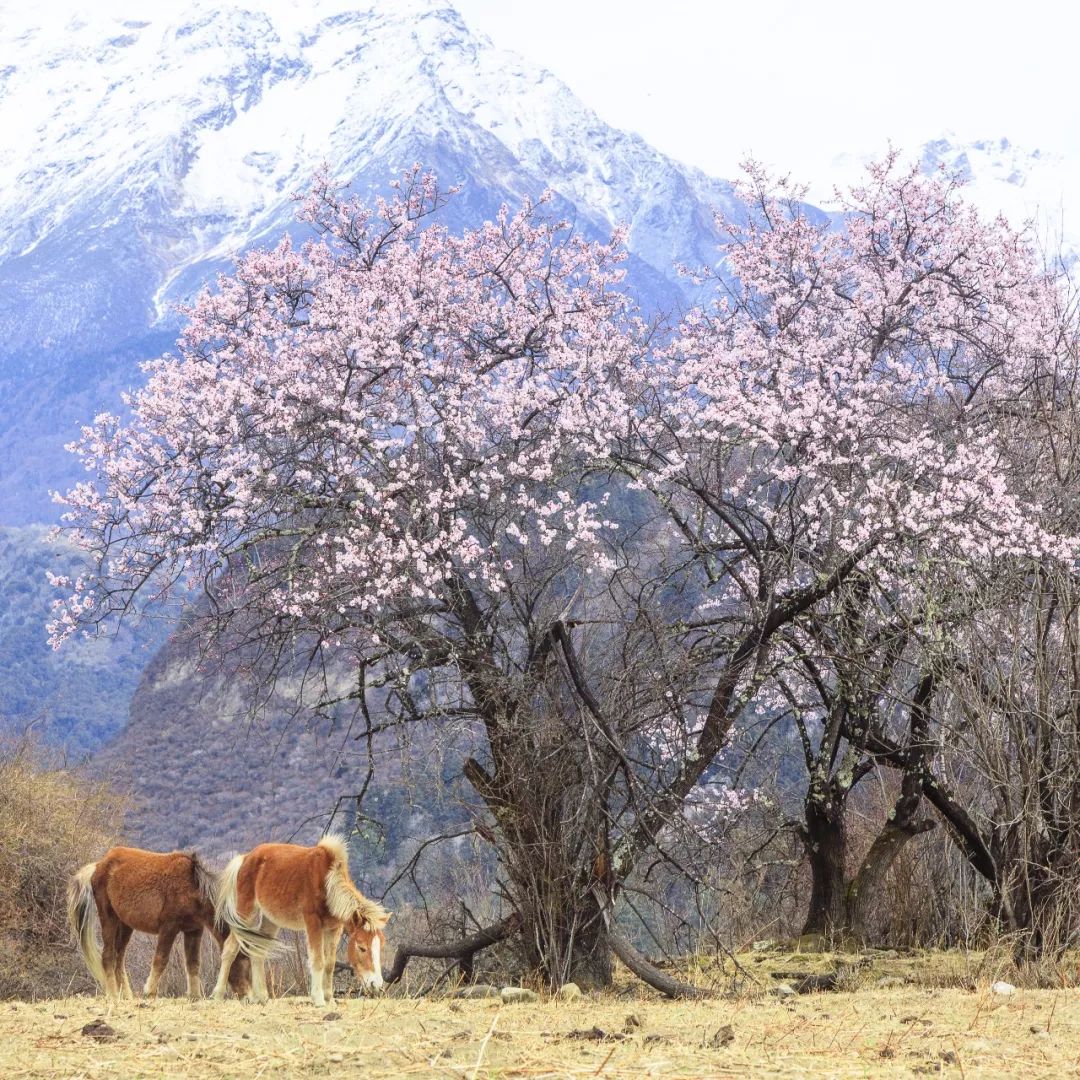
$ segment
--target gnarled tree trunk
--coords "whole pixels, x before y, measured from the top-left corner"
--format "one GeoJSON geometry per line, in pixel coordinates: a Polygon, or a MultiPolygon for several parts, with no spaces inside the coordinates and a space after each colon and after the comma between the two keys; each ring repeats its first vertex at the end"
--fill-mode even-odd
{"type": "Polygon", "coordinates": [[[829,785],[812,785],[805,802],[805,821],[800,831],[806,850],[811,872],[811,893],[806,921],[803,928],[803,937],[816,937],[828,940],[844,935],[846,927],[846,868],[848,839],[845,818],[846,793],[840,794],[829,785]]]}
{"type": "Polygon", "coordinates": [[[846,931],[858,944],[864,944],[871,939],[871,916],[881,897],[881,889],[885,878],[903,847],[914,837],[935,827],[934,820],[917,818],[922,795],[917,779],[911,774],[905,774],[902,791],[885,825],[875,839],[856,873],[848,885],[846,893],[846,931]]]}

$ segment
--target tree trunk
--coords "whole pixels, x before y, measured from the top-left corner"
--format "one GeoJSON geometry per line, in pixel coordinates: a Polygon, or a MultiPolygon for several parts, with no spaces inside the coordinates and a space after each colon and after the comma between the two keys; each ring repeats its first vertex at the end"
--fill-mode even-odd
{"type": "Polygon", "coordinates": [[[888,821],[875,839],[857,872],[847,887],[846,898],[846,928],[856,943],[865,944],[870,938],[870,920],[881,894],[881,887],[887,874],[903,847],[914,837],[935,827],[937,823],[928,819],[918,819],[917,814],[921,799],[921,792],[917,779],[910,773],[904,779],[902,792],[895,805],[888,821]]]}
{"type": "Polygon", "coordinates": [[[569,956],[569,976],[566,981],[577,983],[583,990],[603,989],[610,986],[613,979],[612,946],[607,928],[601,922],[592,926],[584,933],[578,935],[569,956]]]}
{"type": "Polygon", "coordinates": [[[552,881],[550,889],[538,890],[535,880],[530,890],[531,910],[523,914],[522,942],[526,966],[551,987],[556,988],[567,982],[575,982],[583,989],[601,989],[610,986],[613,977],[612,946],[602,913],[592,892],[569,894],[552,881]]]}
{"type": "Polygon", "coordinates": [[[801,831],[803,841],[806,846],[812,877],[811,895],[807,917],[802,934],[829,940],[844,934],[846,927],[846,874],[847,834],[844,813],[844,801],[828,789],[812,786],[805,803],[805,823],[801,831]]]}
{"type": "Polygon", "coordinates": [[[603,911],[593,890],[610,897],[615,885],[599,803],[581,810],[572,781],[571,758],[562,771],[539,774],[528,766],[529,754],[519,753],[520,768],[492,777],[472,758],[465,763],[465,775],[486,800],[496,826],[491,835],[505,873],[508,898],[513,904],[521,923],[521,951],[525,967],[553,989],[571,980],[588,989],[609,987],[613,979],[612,951],[603,911]],[[571,813],[587,815],[584,821],[572,819],[571,813]]]}

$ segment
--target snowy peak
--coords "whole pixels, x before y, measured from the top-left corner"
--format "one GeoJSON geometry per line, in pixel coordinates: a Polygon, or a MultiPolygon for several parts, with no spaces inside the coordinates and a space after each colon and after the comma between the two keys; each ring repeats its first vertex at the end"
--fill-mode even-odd
{"type": "Polygon", "coordinates": [[[928,172],[941,166],[969,182],[976,181],[1002,183],[1020,187],[1026,186],[1032,172],[1045,164],[1040,150],[1026,151],[1014,145],[1006,138],[991,140],[980,139],[966,144],[953,141],[943,137],[925,144],[922,153],[922,165],[928,172]]]}
{"type": "Polygon", "coordinates": [[[1061,155],[1019,146],[1005,138],[964,141],[948,136],[925,145],[922,160],[926,169],[942,167],[959,176],[968,184],[968,196],[986,213],[1002,213],[1016,225],[1031,222],[1037,242],[1049,257],[1063,255],[1071,263],[1080,251],[1080,222],[1065,214],[1066,196],[1080,187],[1080,163],[1061,155]]]}
{"type": "MultiPolygon", "coordinates": [[[[1040,149],[1021,146],[1004,137],[966,139],[950,132],[924,144],[915,152],[922,169],[928,173],[943,170],[965,182],[964,195],[986,215],[1002,214],[1016,226],[1031,223],[1036,243],[1052,258],[1062,253],[1071,264],[1080,250],[1080,219],[1074,220],[1065,214],[1066,195],[1080,188],[1080,161],[1040,149]]],[[[849,183],[861,179],[866,159],[850,155],[835,159],[833,172],[837,182],[849,183]]]]}
{"type": "Polygon", "coordinates": [[[0,237],[0,256],[26,253],[56,228],[99,200],[95,221],[159,200],[166,211],[189,221],[188,236],[174,237],[163,253],[167,262],[219,257],[281,222],[284,202],[325,160],[347,177],[378,161],[390,163],[408,135],[473,145],[481,133],[497,141],[517,166],[544,179],[581,210],[608,223],[638,220],[649,186],[681,184],[695,197],[724,197],[724,187],[659,155],[637,137],[611,130],[548,71],[533,69],[472,33],[452,7],[419,1],[343,11],[340,3],[268,7],[264,12],[200,2],[135,19],[109,9],[69,21],[60,34],[32,24],[16,37],[17,51],[5,71],[0,133],[0,221],[13,226],[0,237]]]}
{"type": "Polygon", "coordinates": [[[452,228],[492,218],[501,203],[553,188],[556,214],[569,216],[584,235],[606,236],[615,223],[627,223],[631,282],[644,304],[670,310],[685,301],[687,285],[673,267],[714,262],[718,250],[713,209],[730,205],[730,186],[660,155],[638,137],[609,127],[550,73],[497,49],[443,1],[403,0],[182,0],[172,5],[150,5],[144,0],[51,0],[2,14],[8,50],[0,64],[0,293],[0,388],[9,404],[0,411],[0,523],[52,517],[46,491],[70,484],[76,467],[60,449],[89,415],[115,404],[117,390],[137,380],[136,361],[169,347],[172,307],[229,266],[233,253],[273,241],[295,222],[294,192],[303,191],[324,162],[334,175],[370,192],[418,161],[463,190],[445,210],[452,228]]]}

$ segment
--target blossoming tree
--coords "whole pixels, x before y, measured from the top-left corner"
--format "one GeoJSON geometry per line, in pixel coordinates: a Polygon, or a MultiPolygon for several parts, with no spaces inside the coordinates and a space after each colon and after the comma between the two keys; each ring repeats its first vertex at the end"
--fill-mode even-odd
{"type": "MultiPolygon", "coordinates": [[[[636,485],[651,493],[668,522],[672,560],[695,565],[703,599],[683,630],[713,679],[708,694],[683,707],[688,750],[669,764],[665,791],[636,822],[621,848],[629,862],[694,790],[741,719],[744,727],[797,716],[809,774],[803,829],[815,877],[810,925],[819,933],[843,929],[845,845],[837,842],[846,791],[879,760],[867,750],[866,683],[883,717],[888,677],[845,683],[842,668],[857,666],[893,635],[916,643],[947,568],[952,582],[994,557],[1017,554],[1067,565],[1077,555],[1077,537],[1048,520],[1030,474],[1057,475],[1051,446],[1034,443],[1024,460],[1006,452],[1014,427],[1045,409],[1045,385],[1075,377],[1075,334],[1063,284],[1047,271],[1024,237],[1001,220],[983,221],[951,178],[902,169],[894,156],[869,169],[865,184],[839,196],[843,225],[837,229],[799,203],[801,192],[751,166],[741,190],[746,218],[719,222],[730,239],[714,305],[688,314],[672,343],[649,364],[636,366],[638,410],[631,439],[621,442],[617,460],[636,485]],[[821,662],[805,693],[786,694],[778,665],[808,680],[805,660],[814,651],[821,662]],[[819,656],[848,642],[847,656],[819,656]]],[[[909,715],[917,742],[924,723],[920,658],[907,656],[909,715]]],[[[920,783],[905,787],[905,814],[914,828],[920,783]]]]}
{"type": "MultiPolygon", "coordinates": [[[[191,307],[179,354],[148,364],[148,384],[129,398],[130,420],[99,416],[77,445],[94,477],[64,496],[69,528],[96,560],[94,574],[69,583],[53,629],[55,641],[169,594],[192,598],[189,626],[262,675],[301,671],[313,705],[378,692],[400,719],[469,719],[480,742],[464,766],[503,859],[527,957],[554,982],[575,974],[608,977],[605,925],[618,886],[678,822],[712,804],[732,813],[740,797],[715,796],[718,764],[737,724],[748,730],[786,710],[781,674],[853,604],[899,611],[917,628],[929,577],[1009,552],[1066,562],[1077,541],[1043,522],[1037,501],[1001,452],[1003,434],[1045,375],[1071,362],[1058,287],[1004,222],[983,223],[948,180],[901,172],[890,158],[846,199],[844,229],[834,230],[756,170],[743,187],[745,217],[722,223],[729,238],[719,297],[654,346],[619,293],[619,243],[589,244],[532,204],[457,236],[429,219],[442,199],[433,179],[414,170],[388,199],[368,208],[320,182],[304,213],[320,240],[252,253],[191,307]]],[[[809,757],[806,833],[831,828],[828,770],[845,740],[861,760],[874,749],[845,721],[809,757]]],[[[837,665],[822,664],[818,688],[835,697],[837,665]]],[[[823,724],[800,687],[803,730],[823,724]]]]}
{"type": "MultiPolygon", "coordinates": [[[[583,492],[580,463],[604,455],[611,433],[626,430],[629,413],[612,376],[633,344],[622,328],[626,304],[618,292],[620,243],[586,243],[567,224],[548,220],[543,201],[456,236],[430,218],[444,200],[432,177],[415,170],[372,208],[342,197],[323,179],[303,209],[319,240],[252,253],[190,308],[179,354],[147,365],[148,383],[128,398],[130,420],[100,415],[76,446],[95,477],[66,494],[67,523],[96,561],[96,575],[72,582],[53,627],[55,640],[171,595],[190,600],[187,626],[269,686],[277,675],[302,673],[308,705],[349,697],[366,709],[369,691],[400,718],[437,717],[476,721],[466,773],[483,802],[516,884],[512,901],[525,913],[527,893],[555,888],[535,872],[540,851],[560,848],[543,823],[558,829],[563,816],[537,806],[540,759],[555,751],[540,735],[535,689],[551,650],[550,627],[571,598],[579,611],[612,565],[604,498],[583,492]]],[[[586,937],[571,911],[552,928],[528,926],[529,958],[554,978],[586,937]]],[[[569,860],[591,864],[594,853],[573,851],[569,860]]]]}

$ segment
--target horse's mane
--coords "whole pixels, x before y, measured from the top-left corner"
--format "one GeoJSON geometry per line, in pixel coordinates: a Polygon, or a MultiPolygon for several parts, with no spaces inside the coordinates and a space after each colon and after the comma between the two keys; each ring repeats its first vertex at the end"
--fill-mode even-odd
{"type": "Polygon", "coordinates": [[[349,875],[347,849],[342,837],[331,834],[320,839],[317,846],[329,850],[332,860],[325,878],[325,895],[327,908],[336,919],[347,922],[357,915],[375,930],[381,929],[388,922],[390,915],[382,905],[366,897],[356,888],[349,875]]]}

